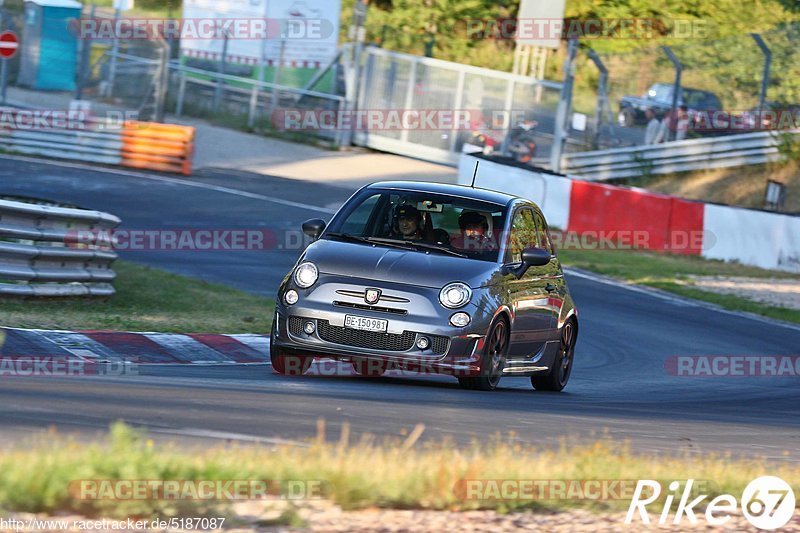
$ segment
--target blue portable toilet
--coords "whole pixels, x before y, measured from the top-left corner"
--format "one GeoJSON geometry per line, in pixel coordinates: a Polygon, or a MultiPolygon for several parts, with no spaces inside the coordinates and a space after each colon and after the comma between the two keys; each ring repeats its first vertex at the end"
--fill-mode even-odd
{"type": "Polygon", "coordinates": [[[24,4],[24,24],[21,45],[20,67],[17,84],[40,90],[52,90],[73,91],[76,86],[76,73],[78,57],[78,42],[74,31],[70,31],[70,21],[81,18],[82,4],[74,0],[26,0],[24,4]]]}

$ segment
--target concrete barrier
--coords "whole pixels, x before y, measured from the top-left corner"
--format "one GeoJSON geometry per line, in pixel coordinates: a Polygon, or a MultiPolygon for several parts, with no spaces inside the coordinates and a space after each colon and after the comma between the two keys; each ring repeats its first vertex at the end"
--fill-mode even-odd
{"type": "Polygon", "coordinates": [[[782,271],[800,272],[800,217],[796,216],[687,200],[638,189],[594,183],[522,165],[489,160],[481,156],[463,154],[460,161],[458,183],[467,185],[471,183],[476,161],[480,161],[475,186],[516,195],[532,200],[542,208],[551,227],[578,234],[621,231],[641,231],[647,236],[647,248],[652,250],[694,255],[782,271]]]}

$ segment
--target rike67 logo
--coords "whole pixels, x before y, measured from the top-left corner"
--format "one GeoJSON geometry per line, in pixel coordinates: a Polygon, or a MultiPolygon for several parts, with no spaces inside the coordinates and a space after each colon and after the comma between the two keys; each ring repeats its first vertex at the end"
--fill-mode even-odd
{"type": "MultiPolygon", "coordinates": [[[[739,501],[732,495],[722,494],[705,503],[709,496],[701,494],[697,496],[693,490],[694,480],[687,480],[680,493],[681,482],[673,481],[668,485],[668,491],[664,494],[662,510],[657,524],[667,524],[675,502],[677,506],[671,521],[675,525],[680,525],[684,517],[692,524],[698,524],[695,508],[705,506],[705,520],[709,525],[720,526],[729,521],[739,505],[744,516],[755,527],[764,530],[776,530],[784,526],[791,520],[795,510],[795,495],[790,485],[780,478],[773,476],[762,476],[750,482],[745,488],[739,501]]],[[[651,519],[647,506],[661,500],[663,489],[660,482],[652,480],[638,480],[625,520],[625,524],[631,524],[637,512],[642,524],[651,524],[651,519]]]]}

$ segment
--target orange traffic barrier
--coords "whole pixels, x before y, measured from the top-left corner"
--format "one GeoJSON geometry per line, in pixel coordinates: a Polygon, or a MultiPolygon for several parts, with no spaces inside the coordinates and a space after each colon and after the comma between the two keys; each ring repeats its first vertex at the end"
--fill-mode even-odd
{"type": "Polygon", "coordinates": [[[189,176],[191,171],[194,142],[195,128],[189,126],[133,121],[127,121],[121,132],[122,146],[121,151],[122,165],[134,168],[146,169],[169,172],[178,172],[189,176]]]}

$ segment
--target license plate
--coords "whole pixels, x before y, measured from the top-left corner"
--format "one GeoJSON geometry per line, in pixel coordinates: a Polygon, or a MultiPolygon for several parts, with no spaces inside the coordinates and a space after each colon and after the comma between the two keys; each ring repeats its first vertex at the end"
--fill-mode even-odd
{"type": "Polygon", "coordinates": [[[348,328],[377,332],[386,332],[388,328],[388,320],[382,319],[376,319],[367,317],[363,317],[351,315],[346,315],[345,317],[344,326],[348,328]]]}

